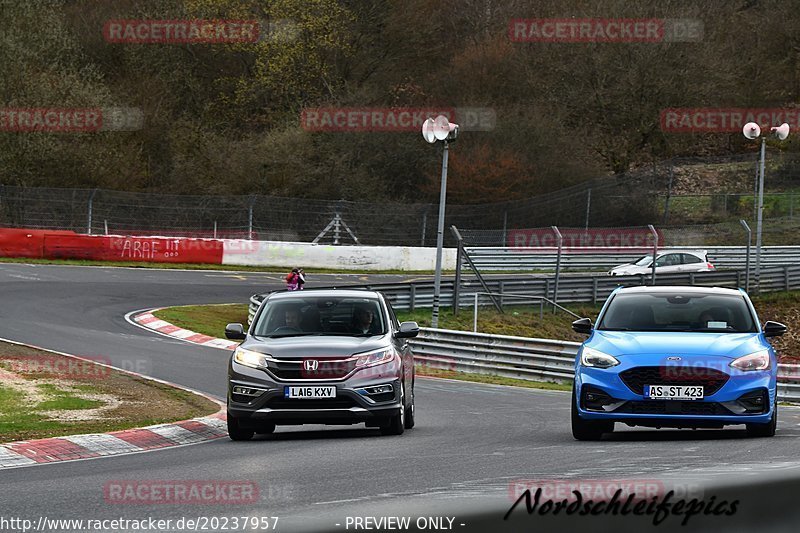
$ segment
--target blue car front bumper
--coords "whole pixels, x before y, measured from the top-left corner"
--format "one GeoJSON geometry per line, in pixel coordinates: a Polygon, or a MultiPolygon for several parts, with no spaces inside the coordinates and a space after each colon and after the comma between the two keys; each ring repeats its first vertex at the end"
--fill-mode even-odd
{"type": "Polygon", "coordinates": [[[776,365],[765,371],[741,371],[730,366],[731,359],[724,357],[691,358],[680,365],[666,365],[663,354],[618,357],[620,365],[605,369],[576,365],[575,381],[577,409],[581,419],[616,421],[637,425],[675,427],[717,427],[726,425],[752,423],[765,424],[771,421],[776,399],[776,365]],[[638,382],[650,385],[704,384],[704,398],[695,400],[656,400],[645,398],[641,386],[632,385],[631,375],[647,375],[638,382]],[[687,374],[696,378],[686,378],[687,374]]]}

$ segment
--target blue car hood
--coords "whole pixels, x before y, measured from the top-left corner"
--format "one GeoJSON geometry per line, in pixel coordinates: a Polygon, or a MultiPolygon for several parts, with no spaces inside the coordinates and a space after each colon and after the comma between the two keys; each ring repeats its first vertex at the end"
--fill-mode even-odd
{"type": "Polygon", "coordinates": [[[613,356],[619,356],[643,354],[693,355],[716,356],[735,358],[768,348],[760,333],[658,332],[635,332],[601,331],[596,330],[585,345],[613,356]]]}

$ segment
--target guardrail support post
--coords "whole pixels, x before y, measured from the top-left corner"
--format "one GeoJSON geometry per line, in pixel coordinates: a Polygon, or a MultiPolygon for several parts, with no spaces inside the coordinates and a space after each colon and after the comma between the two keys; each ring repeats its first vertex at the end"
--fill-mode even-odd
{"type": "Polygon", "coordinates": [[[655,229],[653,225],[648,225],[648,227],[651,232],[653,236],[653,250],[652,273],[652,285],[656,285],[656,265],[658,245],[658,234],[655,229]]]}
{"type": "Polygon", "coordinates": [[[598,281],[597,277],[593,277],[592,290],[592,303],[595,304],[597,303],[598,281]]]}
{"type": "Polygon", "coordinates": [[[784,277],[784,290],[789,292],[790,288],[789,269],[788,265],[783,267],[784,277]]]}
{"type": "MultiPolygon", "coordinates": [[[[558,292],[558,287],[560,275],[560,269],[562,248],[563,240],[562,235],[556,226],[551,226],[556,236],[557,244],[558,248],[557,253],[555,275],[555,279],[553,297],[553,302],[557,304],[558,292]]],[[[553,306],[553,314],[556,311],[555,306],[553,306]]]]}
{"type": "Polygon", "coordinates": [[[463,241],[460,234],[455,226],[451,225],[451,232],[456,237],[457,243],[456,268],[453,295],[453,312],[454,316],[458,316],[460,301],[461,270],[462,268],[462,258],[464,254],[463,241]]]}
{"type": "Polygon", "coordinates": [[[412,284],[410,284],[410,295],[409,304],[410,310],[412,313],[415,309],[416,291],[416,285],[412,284]]]}
{"type": "Polygon", "coordinates": [[[476,292],[474,295],[474,302],[473,323],[473,332],[477,332],[477,324],[478,306],[479,294],[476,292]]]}

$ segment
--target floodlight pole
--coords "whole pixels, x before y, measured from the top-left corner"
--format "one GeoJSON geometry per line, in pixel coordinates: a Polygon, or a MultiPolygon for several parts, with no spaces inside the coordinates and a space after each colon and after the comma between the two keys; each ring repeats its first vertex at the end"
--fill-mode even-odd
{"type": "Polygon", "coordinates": [[[447,140],[445,138],[444,143],[440,196],[437,233],[437,247],[435,269],[434,288],[433,307],[431,325],[432,328],[438,328],[439,309],[441,285],[442,263],[443,245],[444,225],[446,194],[446,188],[448,157],[449,152],[447,140]]]}
{"type": "Polygon", "coordinates": [[[763,202],[765,166],[765,148],[766,136],[763,136],[762,139],[760,155],[760,170],[758,192],[757,225],[756,230],[756,252],[755,281],[756,293],[760,292],[760,274],[761,260],[762,238],[763,202]]]}

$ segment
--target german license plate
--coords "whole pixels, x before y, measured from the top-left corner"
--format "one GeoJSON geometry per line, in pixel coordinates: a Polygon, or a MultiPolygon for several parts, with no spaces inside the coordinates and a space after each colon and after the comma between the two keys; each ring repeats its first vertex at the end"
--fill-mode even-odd
{"type": "Polygon", "coordinates": [[[694,400],[703,399],[704,395],[704,391],[702,386],[663,385],[662,385],[644,385],[644,394],[645,398],[650,399],[679,400],[694,400]]]}
{"type": "Polygon", "coordinates": [[[336,397],[336,386],[285,386],[284,391],[284,397],[294,399],[309,399],[332,398],[336,397]]]}

